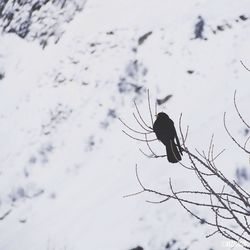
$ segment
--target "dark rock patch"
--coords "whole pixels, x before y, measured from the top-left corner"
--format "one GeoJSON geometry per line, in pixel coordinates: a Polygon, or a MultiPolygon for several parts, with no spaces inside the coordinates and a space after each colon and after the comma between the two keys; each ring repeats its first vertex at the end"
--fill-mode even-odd
{"type": "Polygon", "coordinates": [[[142,45],[145,41],[152,33],[152,31],[148,32],[140,37],[139,37],[138,41],[138,45],[142,45]]]}
{"type": "Polygon", "coordinates": [[[172,98],[173,95],[170,94],[165,97],[161,99],[157,99],[157,105],[161,105],[165,103],[171,98],[172,98]]]}

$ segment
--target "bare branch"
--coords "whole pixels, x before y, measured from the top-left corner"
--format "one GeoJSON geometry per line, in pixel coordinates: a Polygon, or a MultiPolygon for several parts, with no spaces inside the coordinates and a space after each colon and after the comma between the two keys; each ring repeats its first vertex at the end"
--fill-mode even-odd
{"type": "Polygon", "coordinates": [[[244,144],[244,149],[246,149],[246,146],[250,138],[250,136],[249,136],[244,144]]]}
{"type": "Polygon", "coordinates": [[[153,127],[148,126],[142,117],[139,110],[135,100],[134,99],[134,104],[138,114],[141,120],[145,126],[149,129],[150,129],[151,132],[152,128],[153,127]]]}
{"type": "Polygon", "coordinates": [[[206,238],[212,237],[213,236],[220,231],[217,230],[215,231],[210,234],[206,235],[206,238]]]}
{"type": "Polygon", "coordinates": [[[241,59],[240,62],[245,69],[250,72],[250,69],[247,67],[246,66],[241,59]]]}
{"type": "Polygon", "coordinates": [[[184,144],[186,142],[189,130],[189,126],[187,126],[186,132],[184,138],[184,144]]]}
{"type": "Polygon", "coordinates": [[[158,139],[153,139],[147,140],[134,137],[127,133],[127,132],[123,130],[121,131],[129,137],[133,139],[138,141],[147,142],[147,141],[150,142],[155,141],[158,139]]]}
{"type": "Polygon", "coordinates": [[[237,92],[235,89],[234,96],[234,105],[238,115],[243,123],[245,124],[248,129],[250,129],[250,125],[244,120],[237,106],[236,99],[236,92],[237,92]]]}
{"type": "Polygon", "coordinates": [[[153,130],[150,130],[144,127],[144,126],[139,120],[136,116],[134,112],[133,114],[133,118],[134,117],[136,121],[141,127],[143,129],[149,133],[153,133],[153,130]]]}
{"type": "Polygon", "coordinates": [[[227,133],[237,146],[247,153],[248,154],[250,154],[250,151],[246,150],[243,146],[241,146],[231,134],[228,129],[226,125],[226,113],[225,111],[223,118],[224,127],[227,133]]]}
{"type": "Polygon", "coordinates": [[[226,149],[224,149],[220,151],[217,155],[213,157],[213,161],[217,159],[225,150],[226,149]]]}
{"type": "Polygon", "coordinates": [[[155,117],[158,113],[157,112],[157,101],[155,101],[155,117]]]}
{"type": "Polygon", "coordinates": [[[152,131],[148,132],[144,133],[146,132],[141,132],[133,129],[124,122],[123,122],[121,118],[118,118],[122,124],[130,130],[135,133],[142,134],[143,135],[153,133],[152,131]]]}
{"type": "Polygon", "coordinates": [[[126,198],[138,195],[146,191],[144,190],[134,193],[122,196],[124,197],[122,198],[126,198]]]}
{"type": "Polygon", "coordinates": [[[147,91],[148,99],[148,104],[151,121],[152,127],[153,129],[153,122],[154,124],[153,119],[151,107],[150,100],[149,88],[147,91]]]}
{"type": "MultiPolygon", "coordinates": [[[[196,153],[191,152],[187,146],[186,142],[189,130],[188,125],[184,136],[182,129],[182,114],[180,114],[179,121],[180,139],[182,152],[186,154],[189,165],[183,163],[184,159],[178,162],[180,166],[188,170],[191,170],[194,175],[199,181],[201,185],[201,190],[179,190],[175,191],[170,178],[169,181],[170,192],[160,192],[146,187],[141,181],[139,177],[137,165],[136,166],[136,178],[142,190],[123,197],[129,197],[137,195],[145,192],[157,195],[159,199],[158,201],[145,201],[152,204],[158,204],[166,202],[170,200],[174,200],[178,201],[185,211],[192,215],[196,219],[210,226],[214,229],[212,233],[205,236],[208,238],[218,233],[224,237],[235,242],[247,249],[250,249],[250,227],[248,220],[250,217],[250,194],[237,183],[228,179],[219,169],[216,165],[215,160],[226,150],[224,149],[216,153],[214,143],[214,135],[211,136],[207,152],[195,149],[196,153]],[[206,212],[212,213],[214,217],[208,220],[193,212],[193,208],[202,208],[206,212]],[[218,187],[212,180],[216,180],[218,184],[223,186],[222,190],[218,191],[218,187]]],[[[137,138],[124,131],[123,132],[132,139],[145,142],[150,153],[151,154],[147,154],[140,149],[143,154],[150,158],[166,157],[166,155],[158,155],[151,146],[151,142],[158,139],[149,139],[150,134],[154,132],[152,128],[144,121],[136,103],[134,102],[139,118],[133,114],[136,121],[142,129],[147,132],[142,132],[134,129],[122,122],[129,130],[135,133],[143,135],[145,139],[137,138]]],[[[227,127],[226,120],[226,113],[224,113],[223,119],[223,123],[226,131],[235,144],[250,156],[250,152],[246,149],[247,144],[250,139],[250,135],[243,146],[234,138],[227,127]]],[[[236,100],[236,91],[234,94],[234,106],[241,121],[249,128],[249,126],[243,118],[238,108],[236,100]]],[[[153,127],[153,116],[150,102],[149,89],[148,92],[148,109],[153,127]]],[[[157,104],[155,107],[155,113],[157,113],[157,104]]],[[[172,147],[173,154],[177,158],[173,149],[172,147]]]]}

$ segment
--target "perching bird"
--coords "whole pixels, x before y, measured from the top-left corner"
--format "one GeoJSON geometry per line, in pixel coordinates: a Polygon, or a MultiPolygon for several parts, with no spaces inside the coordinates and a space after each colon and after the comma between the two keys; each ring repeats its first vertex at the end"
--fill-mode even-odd
{"type": "Polygon", "coordinates": [[[181,160],[182,150],[180,144],[174,125],[174,123],[165,112],[161,112],[157,114],[157,118],[153,125],[153,131],[155,132],[157,139],[163,143],[166,147],[167,157],[168,161],[172,163],[175,163],[181,160]]]}

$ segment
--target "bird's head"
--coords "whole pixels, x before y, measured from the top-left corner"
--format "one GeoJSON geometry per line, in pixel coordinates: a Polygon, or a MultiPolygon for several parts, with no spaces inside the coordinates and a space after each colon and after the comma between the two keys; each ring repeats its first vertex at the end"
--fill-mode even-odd
{"type": "Polygon", "coordinates": [[[162,112],[159,113],[155,116],[160,119],[162,118],[167,119],[165,118],[169,118],[169,117],[166,113],[162,112]]]}

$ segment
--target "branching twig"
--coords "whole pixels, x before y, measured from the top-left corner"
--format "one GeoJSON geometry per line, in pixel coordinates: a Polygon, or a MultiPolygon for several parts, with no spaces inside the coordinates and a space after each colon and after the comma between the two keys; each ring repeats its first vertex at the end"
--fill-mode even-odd
{"type": "MultiPolygon", "coordinates": [[[[215,154],[214,135],[212,135],[207,152],[201,151],[195,148],[196,153],[191,152],[186,144],[189,130],[188,125],[184,136],[182,129],[182,113],[179,119],[179,129],[181,137],[181,150],[187,156],[190,166],[180,161],[178,163],[184,168],[191,171],[199,181],[201,185],[201,190],[183,190],[175,191],[171,179],[169,179],[169,184],[170,192],[161,192],[147,188],[142,182],[139,177],[137,164],[136,167],[136,178],[142,190],[123,197],[129,197],[145,193],[150,193],[160,197],[159,201],[151,201],[147,200],[148,203],[155,204],[163,203],[172,200],[178,201],[185,211],[192,215],[196,219],[212,227],[214,231],[205,237],[211,237],[218,233],[227,239],[231,240],[247,249],[250,249],[250,227],[248,220],[250,217],[250,194],[234,181],[230,181],[217,167],[215,161],[225,150],[224,149],[215,154]],[[194,207],[202,208],[214,215],[214,220],[206,220],[192,211],[194,207]],[[211,178],[217,179],[217,184],[222,185],[224,189],[218,191],[211,178]]],[[[164,157],[167,155],[159,155],[155,153],[151,146],[151,142],[157,140],[147,138],[153,131],[151,126],[147,125],[139,111],[137,104],[134,102],[137,113],[139,118],[134,114],[135,119],[144,132],[137,131],[127,125],[122,121],[126,128],[135,133],[143,135],[143,139],[135,137],[123,131],[127,135],[131,138],[146,143],[150,156],[139,149],[146,156],[152,158],[164,157]]],[[[246,153],[250,155],[250,152],[245,148],[250,137],[249,136],[243,147],[232,135],[226,124],[226,113],[224,113],[223,120],[224,127],[227,133],[236,145],[246,153]]],[[[236,91],[234,94],[234,105],[237,113],[241,121],[249,128],[249,126],[243,118],[238,108],[236,100],[236,91]]],[[[149,90],[148,93],[148,105],[151,121],[153,127],[153,117],[150,103],[149,90]]],[[[154,110],[157,112],[157,105],[154,110]]]]}
{"type": "Polygon", "coordinates": [[[243,146],[241,146],[238,142],[231,134],[228,129],[226,125],[226,113],[225,111],[223,118],[224,127],[227,133],[237,146],[247,153],[248,154],[250,154],[250,151],[246,150],[243,146]]]}

